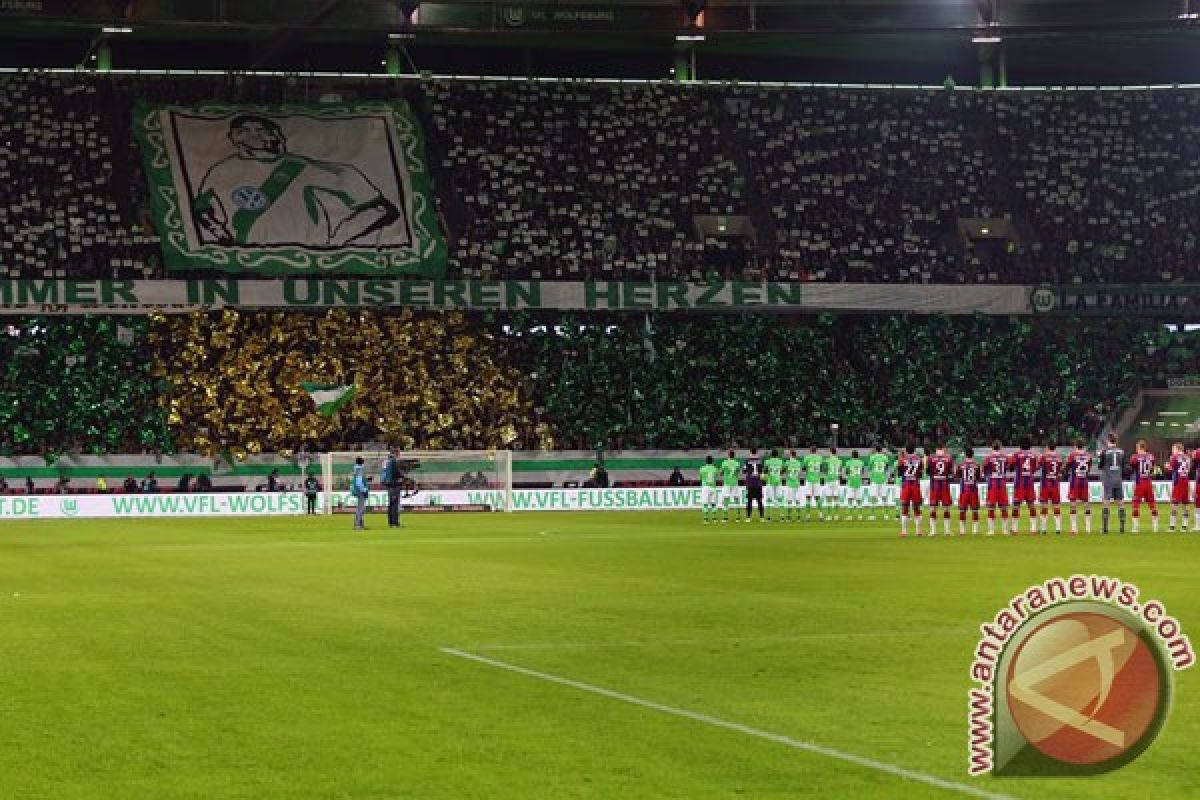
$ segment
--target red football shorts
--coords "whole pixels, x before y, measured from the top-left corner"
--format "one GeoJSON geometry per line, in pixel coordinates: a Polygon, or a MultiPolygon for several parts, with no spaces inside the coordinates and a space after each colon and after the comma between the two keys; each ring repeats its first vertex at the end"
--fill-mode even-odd
{"type": "Polygon", "coordinates": [[[960,492],[958,504],[959,509],[964,510],[972,509],[977,511],[980,507],[980,500],[978,486],[969,486],[963,488],[960,492]]]}
{"type": "Polygon", "coordinates": [[[920,507],[923,501],[920,484],[915,483],[906,483],[901,485],[900,494],[900,506],[913,506],[920,507]]]}
{"type": "Polygon", "coordinates": [[[1014,482],[1013,502],[1016,506],[1022,503],[1032,503],[1036,501],[1035,489],[1032,479],[1014,482]]]}
{"type": "Polygon", "coordinates": [[[934,506],[944,506],[949,507],[953,505],[948,481],[930,481],[930,490],[929,505],[934,506]]]}
{"type": "Polygon", "coordinates": [[[998,482],[989,484],[987,492],[987,504],[990,506],[1009,506],[1009,501],[1006,484],[1002,482],[998,482]]]}
{"type": "Polygon", "coordinates": [[[1071,502],[1089,502],[1089,487],[1087,481],[1080,481],[1078,482],[1072,481],[1069,486],[1068,499],[1071,502]]]}
{"type": "Polygon", "coordinates": [[[1057,482],[1050,482],[1041,484],[1039,495],[1039,502],[1045,504],[1049,503],[1058,505],[1061,501],[1060,494],[1060,484],[1057,482]]]}
{"type": "Polygon", "coordinates": [[[1156,504],[1152,484],[1148,481],[1139,481],[1135,483],[1132,500],[1135,505],[1144,502],[1148,504],[1153,508],[1156,504]]]}

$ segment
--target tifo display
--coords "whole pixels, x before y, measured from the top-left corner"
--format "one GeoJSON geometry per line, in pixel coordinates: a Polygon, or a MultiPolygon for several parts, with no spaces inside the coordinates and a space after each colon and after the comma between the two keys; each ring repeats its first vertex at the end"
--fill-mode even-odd
{"type": "Polygon", "coordinates": [[[909,437],[945,439],[959,447],[998,438],[1012,442],[1027,432],[1062,442],[1098,436],[1108,418],[1133,404],[1140,390],[1200,372],[1200,337],[1143,319],[1028,319],[922,316],[653,316],[649,320],[621,315],[402,313],[332,310],[318,314],[241,311],[162,317],[26,317],[10,321],[0,341],[0,456],[176,452],[237,458],[262,452],[318,452],[392,443],[407,449],[653,449],[824,443],[834,422],[844,443],[902,445],[909,437]],[[320,413],[303,384],[356,387],[356,400],[329,417],[320,413]]]}
{"type": "Polygon", "coordinates": [[[0,91],[14,111],[1,126],[7,149],[0,200],[12,232],[0,245],[8,278],[155,278],[214,274],[432,274],[465,279],[744,280],[945,284],[1169,284],[1200,280],[1192,254],[1197,212],[1189,131],[1200,118],[1200,92],[1194,88],[1009,92],[890,88],[781,87],[532,81],[322,79],[321,89],[340,102],[313,105],[311,82],[280,75],[133,76],[25,71],[0,75],[0,91]],[[69,192],[49,190],[68,174],[69,192]],[[45,110],[45,125],[23,124],[45,110]],[[347,112],[351,103],[364,111],[356,122],[347,112]]]}

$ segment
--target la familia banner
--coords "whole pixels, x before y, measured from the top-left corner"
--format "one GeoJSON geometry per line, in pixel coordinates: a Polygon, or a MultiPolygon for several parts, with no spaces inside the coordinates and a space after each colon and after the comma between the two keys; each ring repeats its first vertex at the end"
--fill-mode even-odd
{"type": "Polygon", "coordinates": [[[137,105],[134,114],[134,133],[140,143],[165,263],[170,270],[209,269],[233,273],[401,275],[436,276],[444,274],[447,244],[439,231],[419,126],[407,103],[374,102],[348,105],[286,105],[277,107],[218,104],[187,106],[137,105]]]}
{"type": "Polygon", "coordinates": [[[1032,288],[1030,295],[1030,305],[1033,313],[1087,314],[1194,315],[1200,312],[1200,284],[1113,284],[1109,285],[1080,285],[1040,286],[1032,288]]]}

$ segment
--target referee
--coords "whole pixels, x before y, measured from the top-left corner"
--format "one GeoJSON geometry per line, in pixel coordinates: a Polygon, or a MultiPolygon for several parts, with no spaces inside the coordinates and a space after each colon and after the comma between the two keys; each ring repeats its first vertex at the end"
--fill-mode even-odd
{"type": "Polygon", "coordinates": [[[1110,433],[1107,438],[1107,444],[1098,454],[1099,467],[1102,489],[1102,534],[1109,534],[1110,502],[1116,502],[1118,506],[1119,524],[1119,533],[1125,533],[1125,508],[1123,504],[1123,484],[1126,455],[1125,451],[1117,445],[1117,439],[1115,433],[1110,433]]]}

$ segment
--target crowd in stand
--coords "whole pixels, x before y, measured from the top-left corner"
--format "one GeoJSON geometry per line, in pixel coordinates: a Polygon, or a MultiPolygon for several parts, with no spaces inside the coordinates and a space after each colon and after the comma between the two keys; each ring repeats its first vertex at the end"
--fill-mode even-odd
{"type": "Polygon", "coordinates": [[[499,318],[477,314],[356,312],[282,313],[231,310],[220,313],[147,318],[63,317],[13,319],[0,341],[0,455],[171,452],[229,455],[396,444],[407,449],[683,448],[829,441],[834,422],[844,444],[903,443],[911,437],[979,441],[1033,434],[1062,441],[1097,435],[1113,413],[1129,406],[1139,388],[1167,385],[1174,376],[1196,377],[1200,341],[1195,333],[1172,332],[1152,320],[914,316],[632,315],[523,313],[499,318]],[[301,386],[303,382],[357,386],[357,399],[331,417],[323,416],[301,386]]]}
{"type": "Polygon", "coordinates": [[[454,277],[673,279],[727,278],[928,283],[1191,281],[1199,279],[1196,220],[1200,218],[1200,92],[1191,89],[1021,92],[603,84],[580,82],[340,82],[276,76],[99,76],[25,72],[0,75],[0,99],[13,111],[0,120],[0,267],[7,277],[161,277],[165,276],[131,123],[137,101],[188,103],[209,100],[249,103],[315,102],[324,97],[410,100],[422,123],[454,277]]]}
{"type": "Polygon", "coordinates": [[[705,244],[697,239],[693,216],[745,214],[745,179],[732,156],[733,143],[723,135],[725,116],[717,94],[682,92],[671,86],[613,86],[566,83],[456,84],[438,83],[427,89],[443,198],[454,197],[446,207],[456,242],[451,258],[465,277],[604,278],[641,277],[702,278],[709,267],[705,244]]]}
{"type": "MultiPolygon", "coordinates": [[[[305,78],[237,76],[182,77],[61,75],[27,72],[0,74],[0,98],[10,110],[0,121],[0,273],[8,278],[162,278],[164,271],[131,122],[137,102],[313,102],[336,90],[341,100],[405,98],[421,118],[454,277],[574,279],[757,279],[923,283],[1199,281],[1195,227],[1200,216],[1200,91],[984,92],[526,82],[317,83],[305,78]]],[[[528,314],[505,317],[333,311],[320,315],[229,311],[218,315],[157,318],[13,318],[0,344],[0,454],[184,451],[244,453],[378,441],[414,448],[693,447],[725,442],[824,441],[836,421],[843,442],[953,436],[972,441],[1032,432],[1060,439],[1093,434],[1139,387],[1200,375],[1200,347],[1153,321],[920,317],[618,316],[528,314]],[[320,417],[298,386],[304,381],[356,383],[362,400],[333,418],[320,417]]]]}
{"type": "Polygon", "coordinates": [[[660,315],[648,326],[641,322],[568,318],[553,322],[527,320],[511,328],[512,345],[540,388],[535,397],[539,412],[552,421],[560,447],[678,448],[829,441],[836,422],[840,442],[901,444],[911,438],[956,439],[967,443],[1032,434],[1064,441],[1096,435],[1112,412],[1129,405],[1138,387],[1162,378],[1169,351],[1194,351],[1195,343],[1186,344],[1147,321],[1011,320],[1001,318],[928,316],[779,318],[764,315],[703,317],[660,315]]]}
{"type": "Polygon", "coordinates": [[[150,354],[146,340],[147,320],[140,318],[91,317],[24,318],[10,318],[0,326],[0,455],[29,454],[51,456],[66,452],[91,454],[162,451],[171,448],[171,436],[157,400],[160,386],[150,373],[150,354]]]}
{"type": "Polygon", "coordinates": [[[164,317],[156,321],[149,337],[153,355],[152,373],[166,384],[160,401],[167,414],[177,450],[238,456],[306,447],[311,452],[370,441],[410,449],[482,449],[508,446],[518,442],[550,445],[548,428],[531,417],[529,391],[520,371],[507,358],[496,336],[479,321],[454,312],[415,315],[410,313],[350,312],[335,309],[323,314],[224,311],[218,314],[164,317]],[[322,416],[302,386],[305,382],[336,386],[355,385],[358,398],[332,416],[322,416]]]}

